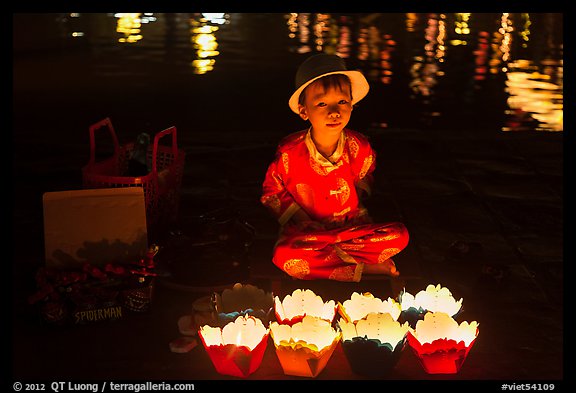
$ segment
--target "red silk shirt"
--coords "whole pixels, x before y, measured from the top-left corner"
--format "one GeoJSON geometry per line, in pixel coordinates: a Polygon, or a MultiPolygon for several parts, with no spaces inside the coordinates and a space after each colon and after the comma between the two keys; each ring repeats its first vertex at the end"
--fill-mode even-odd
{"type": "Polygon", "coordinates": [[[364,213],[360,208],[357,188],[361,188],[370,194],[375,166],[375,154],[366,136],[350,129],[343,129],[336,151],[329,160],[320,155],[313,143],[308,130],[303,130],[289,135],[282,140],[277,149],[275,158],[268,168],[263,185],[261,201],[274,215],[283,227],[300,207],[314,220],[333,226],[340,226],[364,213]]]}
{"type": "Polygon", "coordinates": [[[284,138],[278,146],[275,158],[268,168],[263,185],[262,203],[271,210],[284,229],[274,247],[272,260],[275,265],[292,277],[305,280],[324,279],[343,281],[361,281],[364,264],[382,263],[403,250],[408,242],[409,236],[404,224],[397,222],[371,224],[366,210],[359,205],[358,189],[362,189],[369,194],[375,167],[375,155],[366,136],[345,128],[341,135],[335,152],[328,160],[319,154],[307,130],[296,132],[284,138]],[[315,221],[322,223],[322,229],[301,228],[297,225],[286,225],[298,209],[302,209],[315,221]]]}

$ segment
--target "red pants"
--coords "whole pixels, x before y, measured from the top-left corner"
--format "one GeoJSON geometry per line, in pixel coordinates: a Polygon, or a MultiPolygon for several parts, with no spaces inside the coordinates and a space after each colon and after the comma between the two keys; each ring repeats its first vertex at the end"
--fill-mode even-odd
{"type": "Polygon", "coordinates": [[[326,279],[341,281],[360,281],[364,264],[373,264],[380,263],[402,251],[408,245],[409,235],[405,225],[397,221],[383,224],[367,224],[346,228],[340,228],[328,230],[303,232],[291,227],[286,230],[280,238],[274,249],[273,263],[292,277],[305,280],[326,279]]]}

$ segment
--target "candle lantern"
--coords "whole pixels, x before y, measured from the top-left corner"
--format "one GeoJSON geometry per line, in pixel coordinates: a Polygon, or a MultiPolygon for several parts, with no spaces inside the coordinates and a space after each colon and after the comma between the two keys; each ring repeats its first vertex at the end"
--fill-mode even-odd
{"type": "Polygon", "coordinates": [[[346,321],[355,323],[364,318],[371,313],[388,313],[394,321],[398,320],[401,313],[401,306],[396,300],[389,297],[388,299],[384,301],[374,296],[368,292],[361,294],[357,292],[354,292],[349,299],[342,303],[338,302],[338,312],[346,321]]]}
{"type": "Polygon", "coordinates": [[[400,321],[408,321],[411,327],[414,328],[417,322],[422,319],[427,312],[443,312],[453,317],[462,311],[462,305],[463,299],[456,301],[449,289],[439,284],[435,286],[430,283],[425,290],[418,292],[415,296],[403,290],[398,296],[401,309],[400,321]]]}
{"type": "Polygon", "coordinates": [[[449,314],[442,312],[427,312],[422,320],[417,321],[415,329],[411,329],[407,335],[407,341],[424,369],[428,374],[453,374],[459,371],[475,341],[479,332],[477,321],[469,323],[465,321],[459,324],[449,314]]]}
{"type": "Polygon", "coordinates": [[[274,301],[272,293],[267,293],[263,290],[253,285],[237,283],[230,289],[226,289],[221,293],[213,293],[213,302],[215,309],[219,326],[223,327],[228,323],[235,320],[239,315],[250,315],[260,319],[266,327],[269,323],[272,316],[273,318],[274,301]]]}
{"type": "Polygon", "coordinates": [[[274,304],[276,318],[279,323],[291,325],[301,321],[305,315],[314,316],[323,319],[331,323],[334,319],[337,307],[335,300],[330,300],[325,302],[322,298],[309,289],[304,290],[296,289],[293,293],[288,295],[281,301],[279,297],[275,295],[274,304]]]}
{"type": "Polygon", "coordinates": [[[200,328],[199,335],[206,350],[211,360],[217,371],[221,374],[239,377],[246,377],[256,371],[260,365],[267,346],[269,331],[263,324],[261,320],[252,316],[238,316],[235,321],[227,324],[222,328],[205,325],[200,328]]]}
{"type": "Polygon", "coordinates": [[[333,328],[330,321],[309,315],[305,315],[301,321],[292,325],[273,322],[270,325],[270,334],[272,338],[276,349],[276,353],[285,374],[289,375],[305,377],[315,377],[322,372],[332,355],[342,336],[340,331],[333,328]]]}
{"type": "Polygon", "coordinates": [[[395,367],[406,345],[406,338],[410,327],[407,321],[401,324],[395,320],[390,313],[369,313],[365,318],[354,323],[341,318],[338,324],[342,332],[342,348],[353,371],[358,374],[370,377],[376,377],[383,376],[395,367]]]}

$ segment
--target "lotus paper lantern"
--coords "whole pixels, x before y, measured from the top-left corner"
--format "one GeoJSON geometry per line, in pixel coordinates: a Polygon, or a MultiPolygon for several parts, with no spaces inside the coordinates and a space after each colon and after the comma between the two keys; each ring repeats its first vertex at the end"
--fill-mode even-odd
{"type": "Polygon", "coordinates": [[[277,295],[274,299],[274,305],[276,318],[279,323],[292,325],[303,320],[304,315],[313,316],[332,322],[336,314],[336,303],[333,299],[326,302],[319,296],[309,289],[304,290],[296,289],[291,295],[287,295],[281,302],[277,295]]]}
{"type": "Polygon", "coordinates": [[[341,318],[338,324],[342,332],[342,345],[344,352],[353,371],[358,374],[371,377],[383,376],[396,365],[405,346],[407,334],[410,328],[408,322],[401,324],[395,320],[390,313],[369,313],[366,318],[353,323],[341,318]]]}
{"type": "Polygon", "coordinates": [[[463,299],[456,301],[449,289],[439,284],[435,286],[431,284],[427,286],[426,290],[418,292],[415,296],[405,291],[401,292],[399,296],[399,302],[401,306],[401,321],[407,320],[413,328],[417,321],[422,319],[424,315],[427,311],[436,312],[443,312],[454,317],[461,311],[463,299]]]}
{"type": "Polygon", "coordinates": [[[225,289],[221,294],[217,293],[214,294],[214,305],[219,325],[223,326],[228,323],[235,320],[239,315],[250,315],[261,319],[264,325],[268,326],[274,306],[274,301],[272,293],[267,293],[253,285],[237,283],[230,289],[225,289]]]}
{"type": "Polygon", "coordinates": [[[201,327],[199,331],[199,335],[206,350],[214,366],[219,373],[239,377],[246,377],[256,371],[260,365],[267,346],[269,331],[263,324],[261,320],[252,316],[238,316],[235,321],[227,324],[223,328],[206,325],[201,327]]]}
{"type": "Polygon", "coordinates": [[[361,294],[354,292],[351,297],[342,304],[338,303],[338,310],[340,315],[348,322],[356,322],[364,318],[371,313],[388,313],[392,317],[394,321],[398,320],[401,313],[401,306],[396,300],[389,298],[384,301],[374,296],[368,292],[361,294]]]}
{"type": "Polygon", "coordinates": [[[342,336],[340,331],[333,328],[331,322],[314,316],[306,315],[301,321],[292,325],[273,322],[270,325],[270,334],[273,339],[277,356],[286,375],[306,377],[316,377],[326,366],[342,336]]]}
{"type": "Polygon", "coordinates": [[[423,320],[419,320],[416,324],[416,328],[409,331],[407,337],[407,341],[426,372],[430,374],[453,374],[459,371],[476,339],[479,332],[478,328],[479,324],[475,321],[469,323],[464,321],[460,324],[445,312],[427,312],[423,320]]]}

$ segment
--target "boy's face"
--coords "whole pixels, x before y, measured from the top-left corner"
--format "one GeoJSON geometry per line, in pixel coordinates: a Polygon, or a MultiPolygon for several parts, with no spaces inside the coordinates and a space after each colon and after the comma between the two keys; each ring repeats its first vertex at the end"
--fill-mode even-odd
{"type": "Polygon", "coordinates": [[[303,93],[305,96],[304,105],[299,105],[299,114],[303,120],[309,120],[315,133],[330,134],[339,135],[344,128],[348,123],[351,117],[352,108],[350,88],[347,86],[337,87],[329,87],[326,91],[320,82],[315,81],[309,85],[303,93]]]}

